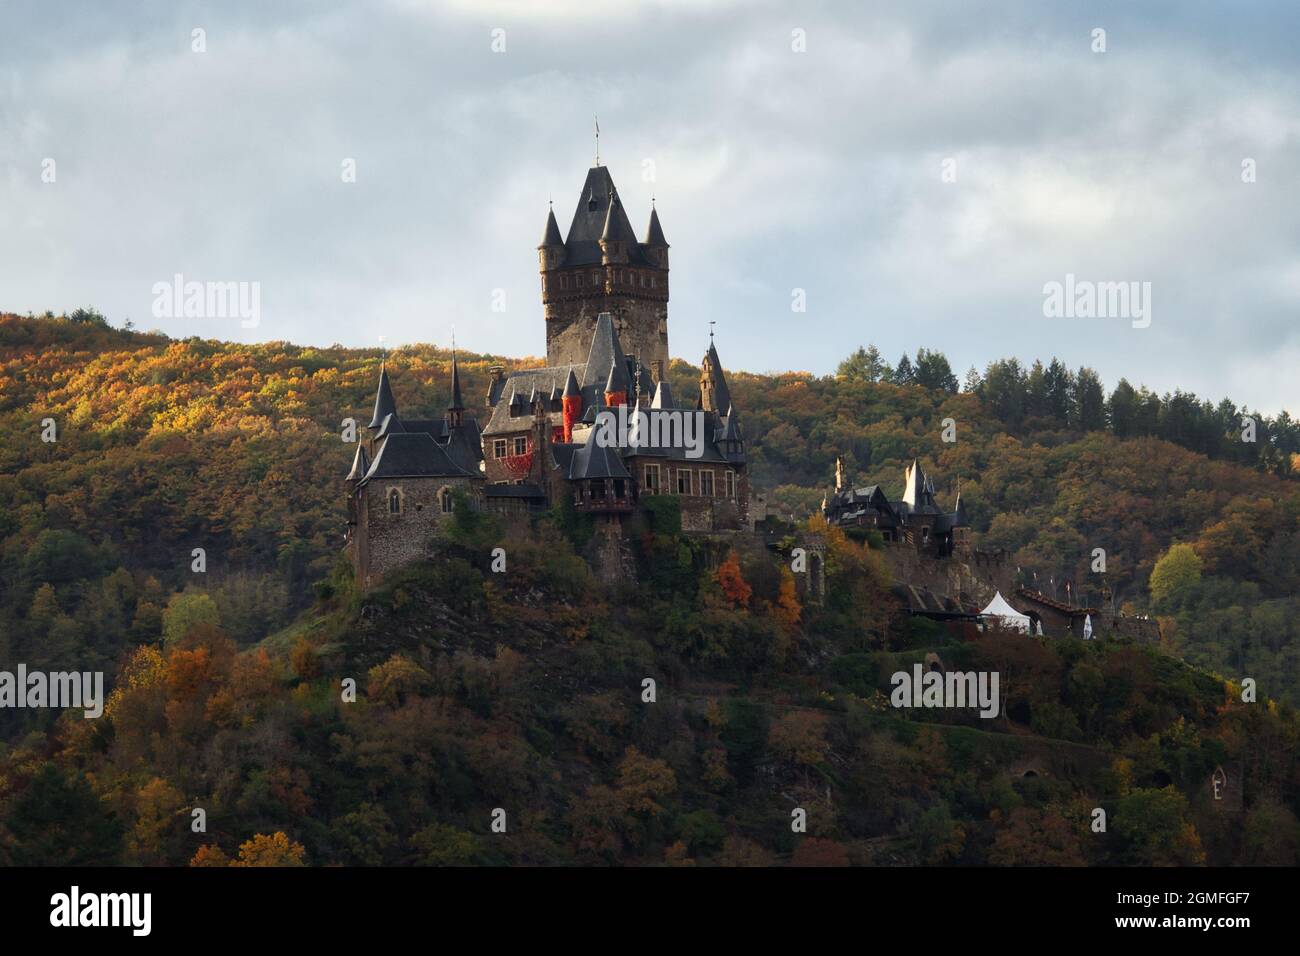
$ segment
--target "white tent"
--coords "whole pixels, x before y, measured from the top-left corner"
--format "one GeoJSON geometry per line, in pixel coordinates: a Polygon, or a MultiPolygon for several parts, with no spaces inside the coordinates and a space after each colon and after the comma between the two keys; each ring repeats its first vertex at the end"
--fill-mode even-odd
{"type": "Polygon", "coordinates": [[[1004,626],[1016,628],[1026,633],[1032,633],[1030,617],[1018,611],[1013,607],[997,592],[986,608],[981,612],[981,616],[995,619],[1004,626]]]}

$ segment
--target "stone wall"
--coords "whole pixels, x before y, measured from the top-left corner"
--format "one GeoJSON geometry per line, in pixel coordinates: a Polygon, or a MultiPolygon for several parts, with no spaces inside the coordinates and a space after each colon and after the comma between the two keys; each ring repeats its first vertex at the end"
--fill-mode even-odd
{"type": "Polygon", "coordinates": [[[377,478],[370,480],[362,490],[354,543],[353,560],[358,582],[363,589],[374,587],[388,571],[423,558],[427,542],[453,517],[443,511],[440,494],[444,488],[454,493],[459,489],[470,493],[471,500],[477,502],[477,482],[467,478],[377,478]],[[389,513],[389,492],[394,489],[398,491],[402,509],[396,514],[389,513]]]}
{"type": "MultiPolygon", "coordinates": [[[[570,291],[549,296],[546,291],[559,282],[561,271],[543,276],[543,295],[547,343],[547,365],[554,366],[585,363],[588,357],[598,315],[603,312],[611,313],[623,352],[630,357],[639,357],[648,372],[653,362],[660,362],[665,370],[668,366],[667,301],[667,272],[655,272],[657,289],[645,292],[607,294],[602,290],[590,291],[586,294],[574,294],[570,277],[570,291]]],[[[579,271],[589,274],[613,270],[614,267],[592,266],[579,271]]]]}

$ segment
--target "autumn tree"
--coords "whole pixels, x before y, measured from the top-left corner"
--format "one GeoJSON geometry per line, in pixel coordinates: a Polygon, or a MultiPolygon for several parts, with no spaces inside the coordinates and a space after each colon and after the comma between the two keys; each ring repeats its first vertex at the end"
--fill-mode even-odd
{"type": "Polygon", "coordinates": [[[743,608],[748,605],[753,590],[746,582],[742,574],[738,553],[733,549],[719,566],[716,573],[717,580],[724,594],[730,602],[737,607],[743,608]]]}
{"type": "Polygon", "coordinates": [[[237,867],[294,867],[305,866],[305,849],[301,844],[289,840],[285,833],[278,831],[271,835],[257,834],[240,846],[238,858],[229,865],[237,867]]]}

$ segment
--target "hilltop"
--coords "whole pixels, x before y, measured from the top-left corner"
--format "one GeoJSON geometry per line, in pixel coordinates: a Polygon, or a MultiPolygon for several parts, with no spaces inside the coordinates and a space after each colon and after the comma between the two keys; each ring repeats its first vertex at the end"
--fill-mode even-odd
{"type": "MultiPolygon", "coordinates": [[[[979,538],[1046,577],[1088,586],[1093,548],[1105,548],[1114,599],[1162,619],[1162,647],[994,635],[971,645],[899,612],[880,553],[831,531],[827,605],[803,607],[776,564],[679,534],[670,514],[650,515],[636,541],[643,581],[629,592],[598,587],[577,555],[583,530],[558,515],[539,519],[501,577],[483,559],[500,531],[488,517],[460,526],[437,560],[360,596],[341,564],[345,418],[367,421],[379,351],[172,339],[85,322],[0,316],[0,661],[108,671],[118,686],[104,722],[7,717],[0,764],[0,853],[31,860],[47,849],[43,805],[78,806],[103,834],[103,862],[185,863],[198,850],[188,831],[166,822],[195,804],[209,809],[208,844],[231,856],[254,834],[286,833],[313,862],[1296,862],[1296,700],[1300,490],[1276,455],[1239,461],[1150,435],[1115,435],[1113,423],[1007,414],[995,392],[874,380],[871,376],[729,375],[744,408],[754,482],[793,526],[817,508],[839,453],[856,481],[896,487],[904,461],[920,457],[949,497],[959,487],[979,538]],[[888,675],[934,653],[949,667],[993,667],[1007,675],[1008,707],[998,721],[898,713],[887,706],[888,675]],[[1226,814],[1205,795],[1207,776],[1220,767],[1248,782],[1246,802],[1226,814]],[[1094,805],[1114,808],[1114,839],[1094,840],[1086,819],[1094,805]],[[487,822],[492,808],[508,808],[512,838],[493,842],[487,822]],[[799,839],[788,828],[792,806],[809,809],[809,834],[799,839]],[[1237,680],[1256,679],[1262,703],[1241,704],[1237,680]],[[344,676],[360,686],[356,705],[339,700],[344,676]],[[644,678],[657,680],[657,702],[642,702],[644,678]],[[42,442],[43,419],[53,418],[58,440],[42,442]],[[943,419],[956,422],[957,441],[942,441],[943,419]],[[205,573],[192,571],[194,548],[205,550],[205,573]]],[[[444,400],[450,354],[421,345],[390,352],[387,365],[402,407],[433,415],[444,400]]],[[[526,360],[459,353],[470,412],[486,391],[489,365],[526,360]]],[[[667,372],[678,396],[695,396],[699,369],[675,359],[667,372]]]]}

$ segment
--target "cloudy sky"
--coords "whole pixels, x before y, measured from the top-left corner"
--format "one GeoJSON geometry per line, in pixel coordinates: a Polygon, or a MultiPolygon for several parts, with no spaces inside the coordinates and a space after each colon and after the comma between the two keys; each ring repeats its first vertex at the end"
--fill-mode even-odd
{"type": "Polygon", "coordinates": [[[550,196],[565,229],[593,154],[592,114],[600,114],[602,155],[640,232],[654,194],[672,252],[671,353],[697,362],[714,319],[723,360],[732,368],[828,372],[856,345],[874,342],[890,360],[921,347],[943,349],[958,373],[999,356],[1061,358],[1164,391],[1178,387],[1268,411],[1299,410],[1300,316],[1300,6],[1292,2],[742,2],[738,0],[393,0],[364,3],[0,0],[0,311],[40,312],[93,304],[112,320],[184,336],[365,345],[458,340],[468,349],[518,355],[545,352],[536,253],[550,196]],[[262,320],[155,317],[154,286],[180,273],[188,280],[259,282],[262,320]],[[1045,317],[1045,283],[1150,282],[1151,324],[1142,329],[1126,318],[1045,317]],[[795,290],[804,290],[806,312],[792,311],[795,290]]]}

